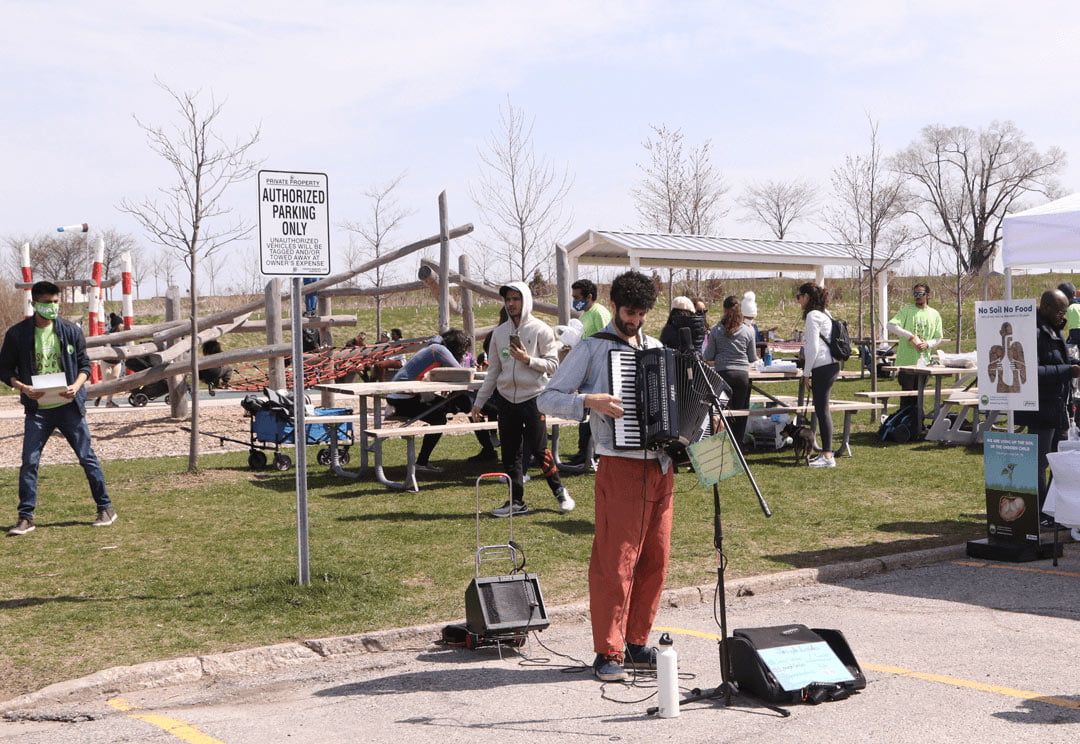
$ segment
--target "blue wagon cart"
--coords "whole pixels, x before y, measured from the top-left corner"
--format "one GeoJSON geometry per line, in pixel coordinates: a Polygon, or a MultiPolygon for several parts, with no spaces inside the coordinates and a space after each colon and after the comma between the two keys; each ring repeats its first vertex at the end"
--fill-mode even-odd
{"type": "MultiPolygon", "coordinates": [[[[271,408],[266,410],[257,411],[251,419],[248,465],[252,470],[266,467],[268,460],[265,450],[273,450],[272,466],[279,471],[288,470],[292,465],[292,459],[285,453],[280,451],[281,445],[295,445],[295,429],[292,417],[285,409],[271,408]]],[[[354,443],[353,424],[344,422],[328,426],[309,419],[310,423],[305,422],[306,444],[313,445],[335,441],[339,448],[339,462],[349,463],[349,447],[354,443]]],[[[314,409],[314,417],[348,415],[352,413],[352,408],[318,408],[314,409]]],[[[330,465],[330,448],[324,447],[316,454],[319,464],[330,465]]]]}

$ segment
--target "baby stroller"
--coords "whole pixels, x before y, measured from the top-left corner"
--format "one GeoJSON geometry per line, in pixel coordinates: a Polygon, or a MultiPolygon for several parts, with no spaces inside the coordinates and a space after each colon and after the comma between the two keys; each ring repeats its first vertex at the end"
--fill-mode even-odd
{"type": "MultiPolygon", "coordinates": [[[[149,401],[164,396],[167,403],[168,399],[168,382],[164,379],[131,389],[128,398],[129,404],[134,407],[145,407],[149,401]]],[[[126,370],[133,373],[148,369],[152,365],[144,358],[134,358],[126,361],[126,370]]]]}

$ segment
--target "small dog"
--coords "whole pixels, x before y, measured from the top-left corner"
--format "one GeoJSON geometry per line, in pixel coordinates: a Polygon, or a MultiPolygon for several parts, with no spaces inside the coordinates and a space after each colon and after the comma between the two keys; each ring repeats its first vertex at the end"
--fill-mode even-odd
{"type": "Polygon", "coordinates": [[[813,433],[808,426],[801,426],[794,423],[790,423],[784,427],[783,432],[786,436],[792,437],[796,462],[797,463],[801,460],[804,464],[809,465],[809,461],[814,450],[815,438],[813,433]]]}

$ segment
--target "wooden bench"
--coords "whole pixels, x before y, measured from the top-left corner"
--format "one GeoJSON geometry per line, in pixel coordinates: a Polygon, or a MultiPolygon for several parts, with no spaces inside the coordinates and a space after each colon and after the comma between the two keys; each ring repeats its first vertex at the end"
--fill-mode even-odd
{"type": "MultiPolygon", "coordinates": [[[[859,411],[867,410],[872,412],[879,411],[884,407],[881,403],[837,400],[839,401],[830,401],[830,410],[834,413],[842,411],[845,415],[842,442],[838,452],[842,452],[848,457],[852,456],[850,445],[851,424],[852,416],[859,411]]],[[[775,414],[803,415],[811,417],[811,429],[816,430],[813,414],[814,410],[813,404],[808,403],[788,405],[742,410],[737,409],[725,411],[727,416],[769,416],[775,414]]]]}
{"type": "MultiPolygon", "coordinates": [[[[920,392],[917,390],[895,390],[863,391],[855,392],[854,396],[861,398],[866,398],[874,402],[881,401],[883,405],[882,415],[888,415],[888,398],[917,398],[920,392]]],[[[963,392],[963,388],[948,388],[941,391],[942,395],[950,395],[963,392]]],[[[872,418],[875,414],[871,413],[872,418]]]]}
{"type": "MultiPolygon", "coordinates": [[[[461,435],[484,431],[493,431],[498,429],[497,421],[486,421],[479,422],[467,421],[435,425],[417,423],[406,426],[383,426],[379,428],[368,428],[363,430],[362,446],[368,447],[375,455],[374,467],[376,479],[388,488],[418,492],[419,488],[416,478],[416,438],[431,434],[461,435]],[[383,442],[392,439],[404,439],[406,443],[406,472],[403,482],[390,481],[385,475],[382,464],[381,449],[383,442]]],[[[559,431],[560,426],[577,426],[579,421],[547,416],[544,421],[551,429],[550,447],[557,465],[559,461],[558,451],[559,431]]],[[[335,448],[331,444],[331,470],[340,475],[352,476],[343,472],[337,464],[335,448]]],[[[320,422],[334,423],[334,416],[320,417],[320,422]]],[[[357,423],[359,416],[345,416],[350,422],[357,423]]]]}

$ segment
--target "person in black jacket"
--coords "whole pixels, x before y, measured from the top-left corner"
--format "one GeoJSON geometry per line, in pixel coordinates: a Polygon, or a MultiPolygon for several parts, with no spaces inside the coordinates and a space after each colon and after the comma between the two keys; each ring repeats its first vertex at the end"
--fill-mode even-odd
{"type": "Polygon", "coordinates": [[[1073,380],[1080,377],[1080,364],[1069,358],[1061,331],[1065,326],[1069,300],[1060,290],[1054,289],[1042,293],[1037,316],[1037,341],[1039,409],[1035,411],[1020,411],[1015,413],[1014,420],[1017,425],[1026,426],[1029,433],[1038,435],[1038,451],[1039,503],[1042,526],[1052,526],[1054,520],[1041,512],[1047,493],[1046,469],[1048,465],[1048,453],[1056,451],[1060,441],[1066,438],[1069,425],[1068,406],[1070,401],[1073,380]]]}
{"type": "Polygon", "coordinates": [[[659,337],[663,345],[676,350],[680,350],[680,328],[690,328],[693,345],[693,350],[700,352],[703,348],[708,332],[703,317],[697,313],[693,303],[688,297],[678,296],[673,299],[667,322],[663,328],[659,337]]]}
{"type": "Polygon", "coordinates": [[[51,282],[39,281],[31,289],[34,315],[8,328],[0,349],[0,379],[21,393],[20,399],[25,411],[23,452],[19,480],[18,522],[7,533],[12,536],[23,535],[35,529],[34,516],[37,500],[38,467],[42,450],[54,430],[59,430],[75,452],[88,480],[92,496],[97,506],[97,516],[92,526],[108,526],[118,519],[108,495],[101,465],[91,446],[91,437],[85,418],[86,391],[83,386],[90,376],[90,364],[82,331],[78,326],[59,317],[59,287],[51,282]],[[47,404],[41,401],[46,392],[33,388],[33,375],[63,372],[68,386],[59,396],[64,400],[47,404]]]}

